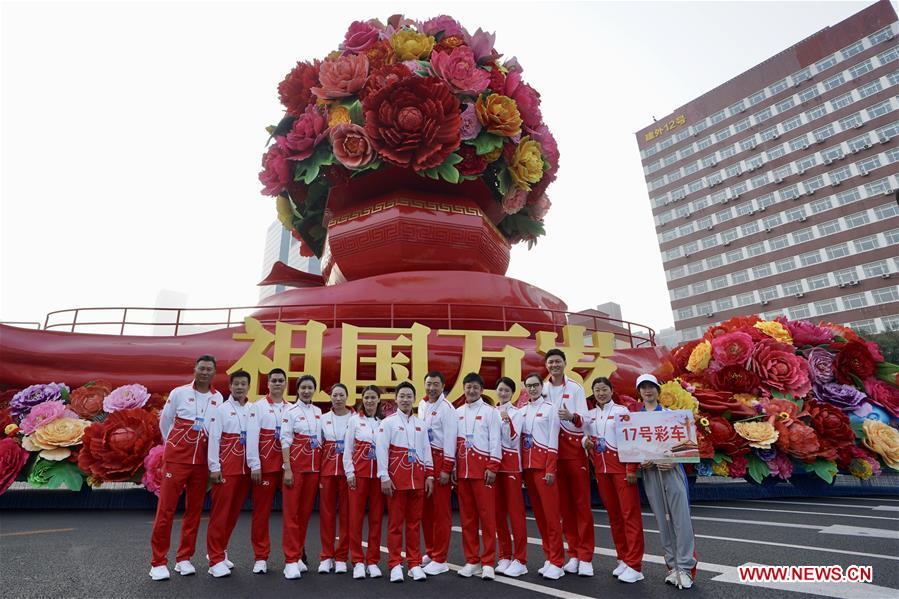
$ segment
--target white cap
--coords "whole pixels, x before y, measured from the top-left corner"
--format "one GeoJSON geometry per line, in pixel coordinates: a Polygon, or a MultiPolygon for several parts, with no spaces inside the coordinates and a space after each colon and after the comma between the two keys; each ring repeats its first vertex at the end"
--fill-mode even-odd
{"type": "Polygon", "coordinates": [[[636,387],[638,390],[642,383],[647,382],[654,384],[658,389],[662,388],[655,376],[651,374],[642,374],[637,378],[636,383],[636,387]]]}

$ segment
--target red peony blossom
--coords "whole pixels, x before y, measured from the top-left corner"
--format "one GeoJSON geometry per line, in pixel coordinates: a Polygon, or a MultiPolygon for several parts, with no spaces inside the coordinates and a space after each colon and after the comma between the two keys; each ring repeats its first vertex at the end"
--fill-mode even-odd
{"type": "Polygon", "coordinates": [[[824,321],[820,321],[817,326],[829,329],[836,335],[838,335],[848,341],[862,341],[861,337],[857,334],[852,329],[839,324],[832,323],[824,321]]]}
{"type": "Polygon", "coordinates": [[[855,440],[855,434],[848,417],[843,411],[836,407],[826,403],[810,399],[805,402],[804,407],[810,417],[810,425],[818,435],[823,445],[827,445],[831,448],[838,450],[844,446],[853,444],[855,440]]]}
{"type": "Polygon", "coordinates": [[[790,424],[798,418],[809,415],[806,411],[800,409],[797,404],[785,399],[771,398],[765,399],[760,402],[764,414],[775,422],[782,422],[786,424],[790,424]]]}
{"type": "Polygon", "coordinates": [[[112,413],[105,421],[92,424],[84,430],[83,446],[78,459],[78,468],[100,481],[126,481],[132,479],[143,464],[144,459],[152,447],[163,443],[156,417],[143,409],[135,408],[112,413]]]}
{"type": "Polygon", "coordinates": [[[15,420],[12,416],[9,407],[4,407],[0,409],[0,433],[3,433],[8,425],[12,424],[16,424],[15,420]]]}
{"type": "Polygon", "coordinates": [[[714,338],[711,343],[712,358],[722,366],[730,366],[735,365],[744,366],[751,355],[754,348],[754,343],[751,336],[745,333],[737,331],[721,335],[714,338]]]}
{"type": "Polygon", "coordinates": [[[498,63],[494,60],[490,73],[491,81],[490,79],[489,89],[494,93],[501,93],[505,88],[506,75],[502,71],[498,63]]]}
{"type": "MultiPolygon", "coordinates": [[[[780,434],[776,444],[778,448],[790,455],[806,462],[812,462],[818,457],[822,449],[817,435],[814,429],[798,421],[795,421],[788,426],[783,423],[777,422],[773,424],[780,434]]],[[[836,451],[833,456],[836,457],[836,451]]]]}
{"type": "Polygon", "coordinates": [[[443,38],[434,46],[432,56],[437,53],[450,53],[454,49],[465,45],[465,41],[463,37],[458,35],[451,35],[443,38]]]}
{"type": "Polygon", "coordinates": [[[375,43],[364,51],[369,60],[369,66],[370,72],[395,62],[395,56],[393,48],[388,40],[382,40],[375,43]]]}
{"type": "Polygon", "coordinates": [[[369,58],[364,54],[354,55],[349,53],[338,57],[326,59],[321,65],[319,75],[321,85],[312,88],[312,92],[319,98],[326,100],[334,100],[354,95],[362,88],[366,81],[369,71],[369,58]]]}
{"type": "Polygon", "coordinates": [[[708,418],[710,435],[714,448],[728,455],[746,454],[749,451],[748,442],[737,434],[731,423],[722,416],[712,416],[708,418]]]}
{"type": "Polygon", "coordinates": [[[831,342],[833,338],[833,331],[829,329],[817,326],[808,321],[801,320],[797,321],[790,321],[784,317],[778,316],[774,320],[785,326],[789,332],[795,346],[800,347],[807,345],[823,345],[831,342]]]}
{"type": "Polygon", "coordinates": [[[378,41],[379,35],[378,29],[370,23],[361,21],[354,21],[349,27],[345,35],[344,41],[339,48],[345,51],[357,53],[362,52],[370,47],[378,41]]]}
{"type": "Polygon", "coordinates": [[[480,175],[486,169],[487,163],[483,156],[478,156],[475,148],[472,145],[462,144],[457,152],[464,160],[455,166],[462,176],[471,176],[480,175]]]}
{"type": "Polygon", "coordinates": [[[22,448],[17,441],[11,438],[5,438],[0,441],[0,495],[2,495],[11,485],[27,462],[29,457],[29,452],[22,448]]]}
{"type": "Polygon", "coordinates": [[[702,342],[702,338],[696,340],[692,340],[677,347],[671,352],[674,369],[674,376],[678,376],[687,372],[686,367],[691,354],[697,345],[702,342]]]}
{"type": "Polygon", "coordinates": [[[365,84],[358,94],[359,98],[364,102],[368,97],[397,81],[411,77],[413,72],[404,64],[392,64],[384,66],[372,71],[365,84]]]}
{"type": "Polygon", "coordinates": [[[748,468],[748,459],[743,455],[735,455],[729,465],[729,472],[731,477],[740,478],[746,475],[748,468]]]}
{"type": "Polygon", "coordinates": [[[723,415],[729,411],[732,420],[756,416],[757,414],[754,408],[734,399],[732,391],[705,389],[694,389],[693,395],[697,400],[702,411],[710,414],[719,415],[723,415]]]}
{"type": "Polygon", "coordinates": [[[152,393],[143,408],[153,414],[158,415],[163,409],[167,399],[163,394],[157,393],[152,393]]]}
{"type": "Polygon", "coordinates": [[[293,179],[292,170],[288,160],[289,151],[283,137],[279,136],[276,141],[263,156],[262,161],[263,170],[259,174],[258,179],[264,186],[262,193],[271,196],[278,196],[290,183],[293,179]]]}
{"type": "Polygon", "coordinates": [[[741,365],[731,365],[715,369],[711,371],[711,377],[712,383],[715,388],[729,391],[733,393],[755,393],[759,386],[760,380],[758,376],[754,373],[749,371],[741,365]]]}
{"type": "Polygon", "coordinates": [[[713,457],[715,453],[711,435],[703,431],[701,427],[697,427],[697,441],[698,441],[700,457],[703,458],[708,459],[713,457]]]}
{"type": "Polygon", "coordinates": [[[314,101],[313,97],[312,88],[319,85],[319,73],[321,65],[320,61],[316,60],[312,63],[304,62],[298,62],[296,66],[278,86],[278,90],[280,101],[285,107],[288,114],[295,116],[303,114],[307,106],[314,101]]]}
{"type": "Polygon", "coordinates": [[[715,328],[720,328],[727,332],[742,331],[753,328],[755,324],[762,321],[759,317],[755,315],[749,316],[735,316],[723,322],[715,328]]]}
{"type": "Polygon", "coordinates": [[[69,398],[69,408],[75,412],[79,417],[88,420],[92,419],[103,410],[103,400],[110,392],[111,385],[104,381],[94,381],[72,391],[69,398]]]}
{"type": "Polygon", "coordinates": [[[456,93],[474,96],[486,90],[490,80],[490,75],[484,70],[479,68],[476,63],[471,49],[464,45],[455,48],[448,52],[433,53],[431,57],[431,68],[434,74],[451,86],[456,93]]]}
{"type": "Polygon", "coordinates": [[[864,387],[869,400],[873,403],[880,406],[895,418],[899,418],[899,387],[890,384],[882,380],[870,377],[864,380],[864,387]]]}
{"type": "Polygon", "coordinates": [[[795,355],[793,346],[775,341],[769,337],[758,342],[748,363],[748,369],[758,375],[765,385],[769,386],[783,393],[788,393],[800,397],[808,394],[811,389],[808,366],[805,360],[795,355]]]}
{"type": "Polygon", "coordinates": [[[330,132],[330,139],[335,157],[340,163],[348,168],[356,169],[369,165],[375,157],[375,152],[363,127],[350,123],[345,123],[332,128],[330,132]]]}
{"type": "Polygon", "coordinates": [[[393,83],[371,96],[364,102],[365,114],[365,130],[379,154],[388,162],[401,167],[410,167],[417,172],[438,166],[460,145],[460,106],[459,101],[447,84],[438,79],[429,77],[412,77],[393,83]]]}
{"type": "Polygon", "coordinates": [[[522,81],[520,71],[511,71],[506,77],[504,91],[501,93],[515,100],[523,122],[526,127],[530,129],[538,127],[542,121],[542,115],[540,109],[540,94],[530,86],[522,81]]]}
{"type": "Polygon", "coordinates": [[[290,131],[285,138],[289,160],[301,161],[311,156],[315,149],[328,136],[328,125],[326,116],[315,106],[310,105],[302,115],[294,121],[290,131]]]}
{"type": "Polygon", "coordinates": [[[853,375],[863,380],[873,376],[876,370],[875,359],[866,343],[862,341],[848,341],[837,354],[834,364],[835,374],[837,381],[843,384],[854,385],[853,375]]]}
{"type": "Polygon", "coordinates": [[[8,407],[11,400],[21,389],[9,389],[4,391],[0,392],[0,410],[8,407]]]}

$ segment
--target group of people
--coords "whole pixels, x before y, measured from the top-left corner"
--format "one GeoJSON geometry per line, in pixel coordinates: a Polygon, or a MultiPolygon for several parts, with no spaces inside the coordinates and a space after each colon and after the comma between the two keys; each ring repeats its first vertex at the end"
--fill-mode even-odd
{"type": "MultiPolygon", "coordinates": [[[[617,415],[629,410],[613,401],[613,383],[603,376],[592,381],[592,408],[588,406],[583,387],[565,376],[565,353],[555,348],[544,355],[548,378],[534,372],[523,379],[528,402],[516,407],[516,382],[503,376],[496,385],[497,406],[483,397],[485,382],[478,373],[463,377],[464,404],[456,408],[444,397],[444,375],[430,371],[423,382],[425,395],[414,410],[417,388],[408,380],[395,386],[396,412],[383,418],[379,387],[367,386],[357,409],[347,408],[348,388],[339,382],[330,389],[331,409],[325,413],[311,401],[318,388],[313,375],[298,378],[296,402],[286,402],[287,373],[277,368],[267,374],[268,396],[255,402],[246,401],[252,376],[243,370],[231,373],[228,400],[210,386],[217,366],[212,355],[197,358],[193,383],[173,389],[159,419],[165,443],[164,472],[152,535],[151,579],[169,579],[167,558],[174,515],[181,493],[185,493],[185,509],[174,571],[194,575],[193,556],[208,479],[212,484],[211,509],[206,540],[209,575],[227,577],[233,567],[226,550],[243,504],[252,490],[251,542],[254,554],[253,573],[266,573],[270,554],[269,519],[276,490],[282,492],[284,577],[295,580],[308,570],[305,549],[307,528],[317,495],[319,500],[321,549],[318,572],[352,573],[353,578],[380,577],[382,520],[386,503],[389,581],[402,582],[406,576],[419,582],[449,571],[448,556],[452,525],[451,494],[455,487],[459,508],[465,565],[457,571],[461,577],[517,577],[528,573],[525,510],[522,488],[524,484],[541,537],[544,562],[537,573],[552,581],[569,574],[593,577],[594,527],[590,498],[590,464],[609,520],[618,563],[611,573],[624,583],[640,582],[644,549],[638,473],[658,523],[669,573],[664,581],[686,589],[694,584],[696,560],[685,473],[680,466],[668,464],[625,464],[618,460],[617,415]],[[367,520],[367,546],[363,548],[363,523],[367,520]]],[[[647,373],[636,382],[644,410],[661,410],[658,380],[647,373]]]]}

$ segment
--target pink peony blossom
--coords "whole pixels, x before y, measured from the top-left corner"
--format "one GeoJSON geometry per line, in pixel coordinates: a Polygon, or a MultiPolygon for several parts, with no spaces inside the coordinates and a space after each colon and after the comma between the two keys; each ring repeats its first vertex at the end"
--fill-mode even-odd
{"type": "Polygon", "coordinates": [[[766,339],[760,341],[756,346],[748,363],[748,369],[758,375],[762,380],[764,384],[781,392],[801,397],[807,395],[811,389],[807,362],[794,354],[793,346],[778,342],[772,339],[766,339]]]}
{"type": "Polygon", "coordinates": [[[259,174],[259,180],[264,186],[262,193],[271,196],[278,196],[288,185],[292,180],[292,175],[288,159],[288,151],[285,138],[279,135],[275,144],[270,147],[263,157],[262,162],[263,169],[259,174]]]}
{"type": "Polygon", "coordinates": [[[363,86],[368,76],[369,68],[369,58],[364,54],[354,55],[346,54],[337,58],[325,60],[320,67],[319,76],[321,87],[312,87],[312,92],[318,97],[324,99],[336,99],[350,96],[358,92],[363,86]]]}
{"type": "Polygon", "coordinates": [[[23,418],[20,424],[20,428],[21,432],[27,435],[31,434],[38,428],[50,422],[62,417],[73,418],[79,418],[73,411],[67,409],[65,404],[61,401],[46,401],[34,407],[27,416],[23,418]]]}
{"type": "Polygon", "coordinates": [[[344,41],[340,46],[341,50],[354,53],[358,53],[362,52],[368,48],[379,39],[379,30],[371,22],[354,21],[349,27],[345,35],[344,41]]]}
{"type": "Polygon", "coordinates": [[[740,332],[733,332],[718,337],[713,340],[711,344],[712,358],[721,366],[742,366],[746,364],[754,348],[754,343],[752,339],[748,334],[740,332]]]}
{"type": "Polygon", "coordinates": [[[789,457],[783,453],[778,452],[776,456],[771,460],[767,462],[772,477],[776,476],[783,480],[787,480],[791,477],[793,470],[793,464],[789,457]]]}
{"type": "Polygon", "coordinates": [[[494,52],[495,33],[489,33],[485,32],[480,28],[473,34],[469,34],[465,33],[463,36],[467,45],[471,48],[477,61],[493,56],[494,52]]]}
{"type": "Polygon", "coordinates": [[[803,320],[791,321],[781,316],[775,318],[775,320],[785,326],[789,332],[793,340],[794,346],[801,347],[807,345],[821,345],[829,343],[833,340],[833,331],[829,329],[817,326],[808,321],[803,320]]]}
{"type": "Polygon", "coordinates": [[[456,93],[475,96],[486,89],[490,82],[490,73],[477,67],[472,50],[466,46],[455,47],[451,52],[438,52],[433,54],[431,58],[431,67],[435,75],[447,82],[456,93]]]}
{"type": "Polygon", "coordinates": [[[467,33],[458,21],[447,15],[440,15],[423,22],[417,28],[422,34],[435,36],[441,32],[444,37],[455,35],[464,37],[467,33]]]}
{"type": "Polygon", "coordinates": [[[286,137],[286,145],[289,151],[288,159],[299,161],[303,160],[311,156],[316,146],[326,138],[328,133],[327,120],[320,110],[310,105],[300,117],[295,121],[286,137]]]}
{"type": "Polygon", "coordinates": [[[471,140],[475,138],[480,134],[482,127],[476,113],[475,105],[472,103],[466,103],[464,109],[461,114],[461,124],[460,131],[462,140],[471,140]]]}
{"type": "Polygon", "coordinates": [[[551,203],[548,197],[544,194],[531,201],[529,198],[528,205],[530,206],[532,215],[536,220],[543,220],[551,207],[551,203]]]}
{"type": "Polygon", "coordinates": [[[103,409],[108,413],[112,413],[123,410],[138,408],[142,408],[150,398],[150,394],[145,386],[138,384],[127,385],[122,386],[114,390],[105,397],[103,403],[103,409]]]}
{"type": "Polygon", "coordinates": [[[526,128],[532,129],[540,126],[542,119],[542,115],[540,111],[540,94],[530,86],[522,81],[520,70],[507,73],[503,94],[515,100],[522,120],[526,128]]]}
{"type": "Polygon", "coordinates": [[[143,462],[144,472],[140,483],[149,491],[159,497],[163,473],[163,465],[164,445],[160,444],[151,448],[143,462]]]}
{"type": "Polygon", "coordinates": [[[890,384],[882,380],[872,377],[870,377],[864,380],[864,387],[870,401],[880,406],[895,418],[899,418],[899,387],[890,384]]]}
{"type": "Polygon", "coordinates": [[[504,212],[509,215],[518,213],[526,204],[527,198],[527,191],[516,187],[511,187],[508,193],[504,197],[502,201],[502,207],[504,212]]]}
{"type": "Polygon", "coordinates": [[[549,168],[545,173],[538,186],[544,183],[543,191],[550,182],[554,181],[559,167],[559,163],[560,155],[556,141],[546,125],[540,124],[538,127],[527,130],[531,137],[540,144],[543,157],[550,164],[549,168]]]}
{"type": "Polygon", "coordinates": [[[342,164],[348,168],[355,169],[366,166],[371,163],[376,154],[368,137],[363,127],[351,123],[339,124],[330,130],[330,138],[335,158],[342,164]]]}

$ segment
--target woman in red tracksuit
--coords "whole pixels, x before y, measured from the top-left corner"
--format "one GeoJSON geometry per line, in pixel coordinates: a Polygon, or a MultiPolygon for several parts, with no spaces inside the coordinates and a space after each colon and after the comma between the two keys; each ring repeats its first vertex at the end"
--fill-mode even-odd
{"type": "Polygon", "coordinates": [[[377,565],[380,559],[380,548],[384,507],[384,498],[377,475],[377,466],[375,436],[380,425],[380,389],[372,384],[363,389],[361,409],[350,418],[346,431],[343,463],[349,490],[349,542],[351,557],[354,564],[353,579],[365,578],[366,574],[373,579],[383,575],[377,565]],[[362,529],[366,508],[368,502],[368,546],[365,555],[362,549],[362,529]]]}
{"type": "Polygon", "coordinates": [[[643,579],[641,572],[644,544],[640,499],[636,476],[637,464],[622,464],[618,457],[617,415],[629,413],[627,408],[614,402],[612,398],[613,389],[610,380],[604,376],[593,380],[592,387],[596,407],[589,411],[585,421],[585,434],[583,443],[590,455],[601,500],[608,513],[612,536],[616,549],[618,564],[612,573],[622,582],[633,583],[643,579]]]}
{"type": "Polygon", "coordinates": [[[346,406],[348,395],[347,387],[341,383],[336,383],[331,390],[332,409],[322,417],[323,457],[320,480],[320,498],[319,502],[321,547],[319,573],[327,573],[333,568],[335,573],[346,573],[349,545],[349,496],[343,461],[346,433],[349,421],[352,415],[346,406]],[[335,543],[338,508],[340,513],[339,522],[339,539],[335,550],[335,543]]]}
{"type": "Polygon", "coordinates": [[[522,491],[522,470],[520,452],[521,411],[513,405],[512,399],[515,395],[516,383],[506,376],[500,378],[496,389],[499,400],[498,410],[501,417],[501,432],[502,458],[495,485],[496,527],[499,544],[499,559],[496,569],[496,573],[515,578],[526,573],[527,535],[525,513],[522,491]]]}
{"type": "Polygon", "coordinates": [[[311,403],[316,389],[315,377],[303,374],[298,380],[298,401],[285,412],[281,427],[282,460],[284,469],[282,495],[283,503],[283,548],[285,556],[284,577],[290,579],[298,579],[308,568],[301,558],[304,552],[306,532],[318,487],[322,456],[322,443],[321,410],[311,403]]]}

